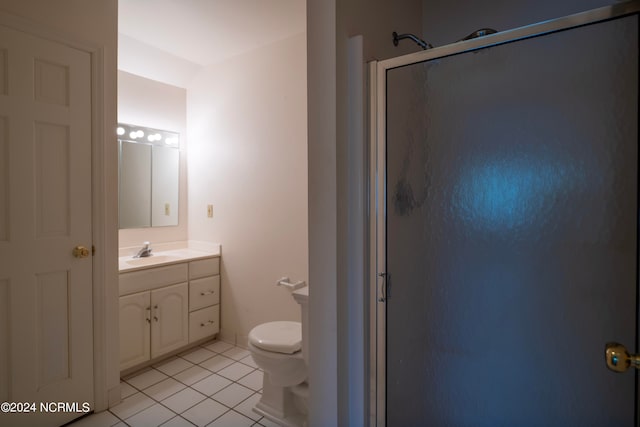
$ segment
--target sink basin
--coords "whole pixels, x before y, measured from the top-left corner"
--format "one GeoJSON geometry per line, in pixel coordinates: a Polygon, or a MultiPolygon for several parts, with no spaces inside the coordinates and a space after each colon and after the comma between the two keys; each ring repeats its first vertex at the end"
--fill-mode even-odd
{"type": "Polygon", "coordinates": [[[168,262],[175,261],[179,260],[181,258],[177,256],[163,255],[152,255],[152,256],[140,258],[134,258],[128,259],[124,261],[127,265],[134,266],[141,266],[150,265],[168,262]]]}

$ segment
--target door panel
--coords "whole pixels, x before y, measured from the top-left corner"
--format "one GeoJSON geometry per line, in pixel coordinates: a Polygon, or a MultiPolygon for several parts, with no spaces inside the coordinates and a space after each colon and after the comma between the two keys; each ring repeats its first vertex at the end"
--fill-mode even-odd
{"type": "Polygon", "coordinates": [[[149,360],[151,356],[151,294],[148,290],[140,293],[119,297],[119,322],[120,356],[120,371],[124,370],[149,360]]]}
{"type": "MultiPolygon", "coordinates": [[[[0,392],[6,400],[16,402],[87,402],[93,406],[93,343],[92,258],[75,258],[71,252],[78,244],[91,248],[91,61],[90,54],[0,25],[0,200],[0,341],[0,392]]],[[[84,414],[80,412],[38,413],[21,416],[0,415],[0,425],[60,425],[84,414]]]]}
{"type": "Polygon", "coordinates": [[[151,332],[151,357],[154,358],[188,344],[189,340],[188,321],[188,283],[182,283],[151,291],[151,298],[153,318],[151,332]]]}
{"type": "Polygon", "coordinates": [[[605,342],[618,340],[632,350],[636,345],[638,30],[637,16],[633,16],[394,69],[387,71],[387,261],[390,278],[387,305],[386,406],[388,426],[631,426],[635,421],[635,373],[615,374],[606,369],[603,356],[605,342]]]}

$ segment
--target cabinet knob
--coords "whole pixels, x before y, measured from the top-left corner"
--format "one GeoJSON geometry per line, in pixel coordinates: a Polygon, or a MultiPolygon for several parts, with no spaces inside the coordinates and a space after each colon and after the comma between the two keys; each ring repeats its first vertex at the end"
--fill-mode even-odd
{"type": "Polygon", "coordinates": [[[201,322],[201,327],[204,327],[215,323],[213,320],[209,320],[209,321],[202,323],[201,322]]]}

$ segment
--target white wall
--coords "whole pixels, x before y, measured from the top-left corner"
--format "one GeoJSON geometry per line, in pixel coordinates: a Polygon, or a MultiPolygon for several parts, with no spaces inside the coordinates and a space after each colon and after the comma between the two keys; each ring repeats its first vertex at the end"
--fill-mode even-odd
{"type": "Polygon", "coordinates": [[[189,239],[210,241],[222,244],[221,273],[221,338],[246,346],[247,333],[256,325],[267,321],[300,319],[299,308],[286,290],[275,286],[276,279],[287,275],[293,280],[308,280],[307,194],[306,35],[300,34],[203,69],[189,85],[187,98],[189,186],[189,239]],[[213,204],[213,219],[206,217],[206,204],[213,204]]]}
{"type": "Polygon", "coordinates": [[[202,66],[171,54],[167,52],[120,33],[118,36],[118,69],[122,71],[179,87],[186,88],[187,84],[202,66]]]}
{"type": "Polygon", "coordinates": [[[187,93],[186,89],[159,82],[122,71],[118,71],[118,122],[149,127],[176,132],[180,132],[180,172],[178,226],[141,228],[137,229],[125,229],[119,231],[119,247],[140,246],[143,241],[149,241],[153,244],[157,243],[187,240],[188,219],[187,214],[187,119],[186,115],[187,107],[187,93]]]}
{"type": "Polygon", "coordinates": [[[309,168],[310,302],[310,386],[312,390],[310,406],[310,425],[368,425],[367,367],[368,363],[366,348],[354,346],[356,334],[367,334],[367,320],[353,317],[353,304],[358,304],[365,313],[363,289],[366,284],[355,282],[358,275],[350,261],[362,256],[363,246],[349,241],[347,236],[356,234],[352,228],[366,226],[366,217],[358,223],[350,223],[351,213],[366,201],[350,199],[350,188],[362,188],[365,177],[350,176],[350,157],[359,155],[348,150],[355,142],[349,137],[366,134],[365,129],[353,129],[353,125],[366,126],[366,118],[352,116],[366,110],[366,99],[350,99],[348,94],[367,93],[364,89],[352,90],[348,86],[348,41],[350,36],[363,35],[362,54],[363,60],[382,59],[417,51],[418,47],[410,43],[393,46],[392,32],[421,34],[421,0],[384,1],[351,0],[338,2],[334,0],[307,0],[309,120],[309,168]],[[359,103],[361,108],[350,108],[359,103]]]}
{"type": "Polygon", "coordinates": [[[0,9],[30,21],[39,29],[45,31],[51,30],[75,40],[88,44],[90,49],[97,48],[97,57],[102,58],[98,71],[98,79],[95,83],[103,98],[98,100],[104,108],[100,117],[103,127],[94,129],[106,142],[94,156],[94,177],[101,188],[100,194],[95,195],[97,213],[104,222],[94,230],[94,244],[97,250],[94,265],[94,276],[106,284],[101,296],[104,304],[94,305],[94,318],[103,320],[101,329],[94,329],[100,351],[94,354],[94,367],[97,371],[96,410],[105,409],[109,401],[119,400],[118,310],[117,227],[117,153],[115,144],[109,143],[115,140],[116,113],[117,57],[117,0],[60,0],[53,2],[49,0],[1,0],[0,9]]]}

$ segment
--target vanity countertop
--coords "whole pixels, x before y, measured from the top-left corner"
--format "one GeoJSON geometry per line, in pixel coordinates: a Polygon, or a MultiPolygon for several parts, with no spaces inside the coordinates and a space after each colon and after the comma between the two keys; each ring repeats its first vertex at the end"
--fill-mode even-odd
{"type": "Polygon", "coordinates": [[[219,257],[221,252],[220,245],[214,244],[184,246],[175,244],[161,244],[155,246],[151,245],[153,249],[151,257],[133,258],[132,254],[136,253],[139,248],[124,248],[120,249],[119,258],[119,272],[122,273],[184,262],[213,257],[219,257]]]}

